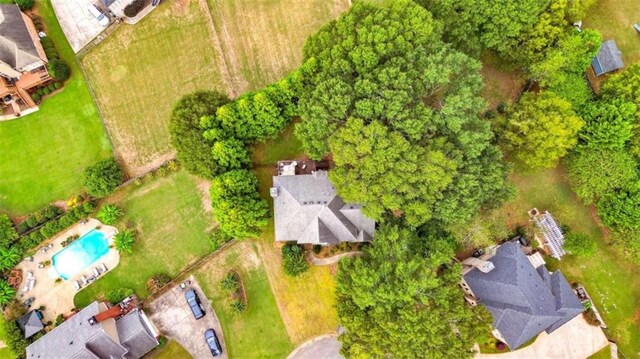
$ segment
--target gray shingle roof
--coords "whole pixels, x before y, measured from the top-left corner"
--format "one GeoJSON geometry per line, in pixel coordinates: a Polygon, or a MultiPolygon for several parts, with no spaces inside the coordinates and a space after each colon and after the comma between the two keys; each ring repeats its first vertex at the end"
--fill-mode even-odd
{"type": "Polygon", "coordinates": [[[509,242],[499,246],[494,257],[487,259],[494,264],[495,268],[488,273],[484,273],[475,268],[464,275],[464,279],[478,299],[478,303],[484,304],[494,317],[493,326],[498,329],[511,349],[515,349],[543,331],[551,332],[583,311],[583,307],[564,277],[558,270],[549,276],[544,266],[535,269],[521,249],[518,242],[509,242]]]}
{"type": "Polygon", "coordinates": [[[616,44],[615,40],[607,40],[602,43],[600,48],[596,56],[592,61],[592,66],[596,75],[600,75],[606,73],[623,68],[624,67],[624,63],[622,59],[622,55],[616,44]]]}
{"type": "Polygon", "coordinates": [[[296,241],[302,244],[333,244],[341,242],[359,242],[372,240],[375,228],[375,222],[361,213],[361,205],[351,204],[346,204],[337,194],[329,179],[327,171],[317,171],[313,174],[303,175],[273,176],[273,187],[277,189],[277,195],[274,199],[275,235],[277,241],[296,241]]]}
{"type": "Polygon", "coordinates": [[[137,309],[133,310],[123,317],[115,321],[115,327],[117,331],[117,340],[110,336],[101,324],[90,325],[88,320],[101,312],[99,302],[94,302],[89,305],[47,334],[27,347],[27,359],[70,358],[76,359],[115,358],[138,359],[155,347],[158,343],[152,335],[145,329],[137,309]]]}
{"type": "Polygon", "coordinates": [[[30,65],[41,60],[23,18],[18,6],[14,4],[0,4],[0,59],[15,69],[30,65]]]}
{"type": "Polygon", "coordinates": [[[23,331],[25,338],[29,338],[44,328],[44,326],[41,321],[36,312],[33,310],[20,317],[17,321],[20,328],[23,331]]]}

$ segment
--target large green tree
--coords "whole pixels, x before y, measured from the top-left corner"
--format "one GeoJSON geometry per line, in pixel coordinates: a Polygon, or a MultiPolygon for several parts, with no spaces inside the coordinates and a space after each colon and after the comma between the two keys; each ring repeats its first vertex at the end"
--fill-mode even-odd
{"type": "Polygon", "coordinates": [[[575,151],[567,157],[565,163],[567,171],[567,176],[572,188],[583,201],[588,204],[594,203],[599,197],[625,185],[637,179],[636,164],[633,158],[627,152],[620,150],[610,150],[595,148],[582,148],[578,151],[575,151]]]}
{"type": "Polygon", "coordinates": [[[597,203],[597,207],[598,213],[604,224],[613,229],[620,230],[636,230],[640,229],[640,183],[632,183],[622,188],[618,189],[602,196],[597,203]]]}
{"type": "Polygon", "coordinates": [[[261,198],[257,192],[258,181],[254,173],[247,170],[233,170],[220,175],[213,179],[210,191],[214,216],[220,224],[220,230],[231,237],[241,239],[256,237],[260,234],[261,229],[267,224],[268,206],[265,200],[261,198]]]}
{"type": "Polygon", "coordinates": [[[464,303],[464,294],[458,286],[461,273],[460,265],[451,263],[451,258],[454,254],[450,239],[445,236],[419,236],[416,231],[384,224],[376,233],[376,241],[370,246],[365,248],[365,255],[340,261],[336,290],[339,321],[346,331],[338,337],[342,344],[341,353],[350,358],[469,358],[473,356],[472,347],[478,337],[489,330],[488,314],[482,306],[472,307],[464,303]]]}
{"type": "Polygon", "coordinates": [[[544,92],[539,94],[529,93],[523,95],[520,101],[513,111],[508,116],[506,127],[502,139],[505,147],[514,161],[522,165],[525,169],[546,168],[554,167],[557,163],[559,158],[563,157],[577,142],[577,134],[584,123],[574,112],[570,103],[549,92],[544,92]]]}
{"type": "Polygon", "coordinates": [[[379,218],[381,213],[407,214],[412,225],[419,225],[433,218],[449,223],[469,220],[478,209],[494,199],[498,202],[505,197],[505,169],[501,161],[501,154],[489,143],[493,135],[488,124],[477,116],[486,106],[479,94],[482,87],[479,63],[440,41],[440,24],[425,10],[411,1],[399,0],[379,8],[364,2],[356,2],[348,13],[327,25],[307,41],[304,50],[305,62],[301,70],[302,84],[299,106],[302,121],[296,127],[296,133],[310,157],[317,159],[332,153],[336,162],[333,179],[340,194],[348,201],[365,201],[365,211],[379,218]],[[436,198],[445,204],[440,212],[431,206],[436,198]],[[413,174],[397,173],[409,168],[417,169],[413,174]],[[358,193],[365,187],[372,195],[358,193]],[[374,195],[386,197],[374,200],[374,195]]]}
{"type": "Polygon", "coordinates": [[[18,234],[16,229],[9,217],[5,213],[0,213],[0,248],[9,246],[12,242],[18,238],[18,234]]]}
{"type": "Polygon", "coordinates": [[[84,170],[83,175],[83,184],[85,187],[88,194],[98,198],[103,197],[114,192],[124,179],[124,172],[113,158],[100,161],[84,170]]]}
{"type": "Polygon", "coordinates": [[[203,136],[204,129],[201,126],[201,117],[214,115],[219,107],[227,103],[230,100],[224,95],[214,91],[202,91],[190,94],[183,97],[178,101],[174,108],[170,119],[169,128],[172,143],[177,152],[177,156],[183,166],[191,173],[207,178],[211,178],[219,172],[216,165],[216,162],[211,151],[211,144],[203,136]]]}
{"type": "Polygon", "coordinates": [[[585,125],[582,129],[579,134],[582,146],[600,149],[610,149],[619,150],[624,149],[627,143],[632,137],[633,128],[637,107],[634,103],[619,99],[614,99],[606,101],[601,101],[585,106],[582,112],[582,117],[585,121],[585,125]]]}

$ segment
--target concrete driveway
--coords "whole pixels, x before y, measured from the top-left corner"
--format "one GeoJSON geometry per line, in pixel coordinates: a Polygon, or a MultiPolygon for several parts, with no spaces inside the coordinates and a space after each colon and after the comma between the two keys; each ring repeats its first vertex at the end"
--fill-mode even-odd
{"type": "Polygon", "coordinates": [[[60,25],[72,48],[76,53],[81,49],[100,33],[105,29],[92,14],[88,10],[89,5],[94,4],[99,4],[99,0],[52,0],[52,4],[60,25]]]}
{"type": "Polygon", "coordinates": [[[341,345],[336,335],[325,335],[314,338],[302,344],[291,353],[286,359],[345,359],[339,352],[341,345]]]}
{"type": "Polygon", "coordinates": [[[555,331],[550,334],[543,333],[539,335],[535,342],[525,348],[510,352],[501,354],[477,354],[475,359],[583,359],[588,357],[610,344],[600,327],[589,325],[585,320],[582,315],[579,315],[555,331]]]}
{"type": "Polygon", "coordinates": [[[181,344],[192,356],[195,359],[213,358],[211,353],[204,339],[204,332],[210,328],[214,328],[224,352],[217,358],[227,359],[226,348],[220,323],[207,298],[203,293],[197,281],[191,276],[189,279],[192,284],[183,291],[178,285],[145,307],[151,313],[150,318],[162,334],[175,340],[181,344]],[[188,288],[194,289],[198,295],[205,309],[206,316],[198,320],[195,319],[185,299],[184,294],[188,288]]]}

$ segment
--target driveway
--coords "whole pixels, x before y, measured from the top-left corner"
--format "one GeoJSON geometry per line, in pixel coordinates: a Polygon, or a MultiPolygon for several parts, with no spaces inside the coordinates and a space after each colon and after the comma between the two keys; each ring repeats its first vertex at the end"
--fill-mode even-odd
{"type": "Polygon", "coordinates": [[[576,359],[583,359],[588,357],[610,344],[600,327],[589,325],[585,320],[582,315],[579,315],[555,331],[550,334],[544,332],[538,337],[534,343],[522,349],[502,354],[477,354],[475,359],[576,359]]]}
{"type": "Polygon", "coordinates": [[[89,5],[94,4],[99,4],[99,0],[52,0],[52,4],[60,25],[72,48],[76,53],[81,49],[100,33],[105,29],[92,14],[88,10],[89,5]]]}
{"type": "Polygon", "coordinates": [[[314,338],[302,344],[291,353],[286,359],[345,359],[339,352],[341,345],[336,335],[325,335],[314,338]]]}
{"type": "Polygon", "coordinates": [[[183,291],[178,285],[146,306],[151,314],[149,317],[162,334],[177,341],[191,354],[194,359],[213,358],[204,339],[204,332],[211,327],[215,330],[223,350],[222,355],[218,358],[227,359],[226,348],[220,323],[207,298],[203,293],[197,281],[192,276],[189,278],[191,284],[188,288],[194,289],[198,295],[205,309],[206,315],[202,318],[196,321],[184,297],[185,289],[183,291]]]}

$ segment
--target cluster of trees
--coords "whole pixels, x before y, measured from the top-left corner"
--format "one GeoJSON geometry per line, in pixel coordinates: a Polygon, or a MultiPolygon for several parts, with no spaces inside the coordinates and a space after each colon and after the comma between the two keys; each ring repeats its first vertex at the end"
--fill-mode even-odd
{"type": "Polygon", "coordinates": [[[98,162],[93,165],[86,168],[83,173],[82,182],[88,194],[97,198],[101,198],[114,192],[124,179],[124,173],[114,158],[109,158],[98,162]]]}
{"type": "MultiPolygon", "coordinates": [[[[236,238],[246,238],[258,236],[261,228],[265,225],[268,212],[268,205],[257,193],[257,179],[251,171],[251,145],[275,138],[297,113],[298,72],[294,72],[287,77],[256,92],[249,92],[232,101],[222,94],[215,92],[197,92],[184,97],[175,105],[170,122],[170,130],[172,142],[178,153],[178,157],[186,169],[192,173],[212,180],[211,195],[215,218],[220,222],[220,229],[226,236],[236,238]]],[[[221,245],[221,241],[217,238],[216,245],[221,245]]]]}
{"type": "Polygon", "coordinates": [[[478,116],[486,106],[480,95],[482,78],[479,72],[481,63],[441,42],[441,24],[433,19],[430,13],[411,1],[393,1],[386,7],[377,7],[363,2],[355,3],[347,14],[327,25],[309,39],[304,48],[304,63],[300,71],[302,83],[298,108],[302,120],[294,129],[307,154],[316,160],[331,154],[335,165],[329,175],[339,194],[345,201],[363,204],[363,212],[378,222],[390,217],[403,218],[410,226],[421,226],[432,220],[449,225],[470,220],[480,209],[495,206],[508,197],[511,192],[506,180],[507,169],[501,160],[502,154],[491,142],[493,135],[489,123],[478,116]]]}
{"type": "Polygon", "coordinates": [[[282,247],[281,252],[283,263],[283,269],[286,274],[292,276],[297,276],[307,271],[309,267],[309,264],[306,259],[304,253],[304,249],[299,245],[295,243],[287,243],[282,247]]]}
{"type": "Polygon", "coordinates": [[[638,174],[638,157],[637,144],[640,139],[636,130],[640,114],[637,104],[640,103],[640,64],[634,64],[622,72],[612,76],[604,83],[599,97],[585,105],[581,111],[585,124],[579,134],[578,144],[567,158],[565,162],[568,178],[577,195],[587,204],[595,204],[599,215],[605,225],[610,228],[613,241],[634,260],[640,260],[640,178],[638,174]]]}

